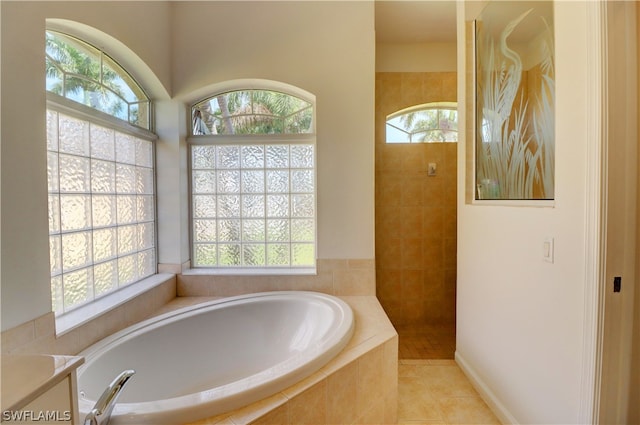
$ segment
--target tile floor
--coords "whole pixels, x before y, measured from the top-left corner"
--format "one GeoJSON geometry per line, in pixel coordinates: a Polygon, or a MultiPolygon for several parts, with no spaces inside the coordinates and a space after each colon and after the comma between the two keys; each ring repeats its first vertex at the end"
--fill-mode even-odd
{"type": "Polygon", "coordinates": [[[501,424],[478,394],[454,360],[455,346],[455,326],[445,326],[439,325],[416,328],[396,326],[399,336],[399,371],[398,375],[399,385],[398,424],[403,425],[430,424],[464,424],[468,425],[489,424],[501,424]]]}

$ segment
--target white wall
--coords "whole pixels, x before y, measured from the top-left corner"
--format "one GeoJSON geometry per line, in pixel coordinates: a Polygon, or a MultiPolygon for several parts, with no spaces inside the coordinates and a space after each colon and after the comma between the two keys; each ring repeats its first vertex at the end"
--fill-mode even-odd
{"type": "MultiPolygon", "coordinates": [[[[105,46],[116,49],[116,60],[143,68],[138,78],[158,102],[157,114],[158,150],[159,262],[179,265],[188,259],[188,217],[186,155],[186,103],[206,94],[206,88],[230,79],[255,78],[282,81],[313,93],[317,96],[318,196],[318,258],[374,258],[374,112],[375,53],[373,2],[176,2],[154,1],[128,2],[37,2],[1,1],[2,148],[1,163],[2,200],[1,284],[2,298],[2,331],[50,312],[45,122],[44,39],[45,18],[79,22],[114,37],[105,46]]],[[[103,40],[93,29],[82,26],[83,35],[103,40]]]]}
{"type": "MultiPolygon", "coordinates": [[[[588,92],[588,46],[589,32],[587,2],[556,2],[554,6],[556,47],[556,198],[553,208],[474,205],[467,202],[465,194],[466,174],[470,172],[466,155],[467,143],[459,143],[459,177],[458,218],[457,359],[481,384],[504,419],[522,423],[578,423],[584,413],[580,394],[593,383],[582,382],[585,320],[586,240],[587,165],[588,92]],[[543,242],[546,237],[555,238],[555,263],[543,262],[543,242]]],[[[462,106],[473,100],[465,97],[465,79],[470,78],[464,62],[465,28],[460,18],[471,21],[475,16],[470,3],[466,13],[459,13],[459,95],[462,106]]]]}

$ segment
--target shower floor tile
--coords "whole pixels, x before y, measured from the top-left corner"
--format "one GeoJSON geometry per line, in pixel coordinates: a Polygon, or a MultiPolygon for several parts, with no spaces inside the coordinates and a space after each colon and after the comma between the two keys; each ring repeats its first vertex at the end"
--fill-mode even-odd
{"type": "Polygon", "coordinates": [[[455,325],[425,325],[420,327],[410,326],[395,326],[399,336],[399,359],[454,359],[455,349],[455,325]]]}

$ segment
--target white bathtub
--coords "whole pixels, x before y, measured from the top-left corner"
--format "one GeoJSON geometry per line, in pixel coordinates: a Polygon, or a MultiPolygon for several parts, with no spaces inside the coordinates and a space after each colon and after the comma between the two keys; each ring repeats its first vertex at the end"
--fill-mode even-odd
{"type": "Polygon", "coordinates": [[[78,369],[79,408],[83,420],[112,379],[125,369],[134,369],[136,373],[124,389],[112,413],[111,424],[133,423],[142,424],[179,424],[194,421],[238,408],[278,392],[316,371],[342,350],[352,336],[354,325],[353,313],[345,302],[333,296],[312,292],[269,292],[226,298],[185,308],[150,319],[113,334],[80,353],[85,359],[85,364],[78,369]]]}

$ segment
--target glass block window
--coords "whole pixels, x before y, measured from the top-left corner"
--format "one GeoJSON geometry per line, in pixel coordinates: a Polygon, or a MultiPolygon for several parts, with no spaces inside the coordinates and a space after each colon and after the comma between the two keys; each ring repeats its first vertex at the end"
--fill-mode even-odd
{"type": "Polygon", "coordinates": [[[204,268],[259,270],[289,268],[314,268],[316,255],[316,160],[312,102],[278,92],[262,90],[241,90],[210,97],[192,107],[194,137],[190,139],[192,242],[192,266],[204,268]]]}
{"type": "Polygon", "coordinates": [[[155,232],[155,206],[153,142],[148,139],[103,125],[88,118],[81,118],[50,106],[47,111],[48,189],[52,306],[56,314],[61,314],[125,286],[156,273],[155,232]]]}
{"type": "Polygon", "coordinates": [[[114,60],[100,49],[68,35],[53,31],[46,31],[45,57],[46,71],[46,87],[48,91],[146,129],[150,129],[150,100],[144,91],[126,71],[114,60]]]}
{"type": "Polygon", "coordinates": [[[415,106],[401,110],[387,116],[386,127],[386,143],[422,143],[445,142],[457,142],[458,138],[458,129],[456,104],[449,102],[441,102],[415,106]]]}

